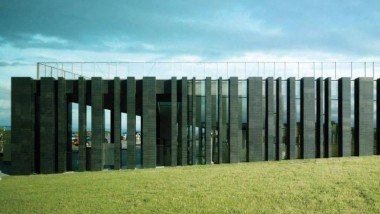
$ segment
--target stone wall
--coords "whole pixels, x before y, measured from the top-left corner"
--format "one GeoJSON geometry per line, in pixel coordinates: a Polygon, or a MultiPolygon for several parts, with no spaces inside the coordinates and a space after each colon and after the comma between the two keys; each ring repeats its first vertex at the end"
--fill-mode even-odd
{"type": "MultiPolygon", "coordinates": [[[[305,77],[298,81],[293,77],[286,79],[252,77],[243,80],[235,77],[226,80],[209,78],[203,79],[172,78],[168,80],[157,80],[153,77],[145,77],[140,80],[130,77],[123,79],[116,77],[111,80],[104,80],[98,77],[87,79],[81,77],[77,80],[57,79],[44,77],[39,80],[15,76],[12,80],[12,161],[12,174],[57,173],[74,170],[83,171],[98,171],[106,168],[119,169],[150,168],[162,165],[169,166],[220,163],[232,163],[274,160],[372,155],[379,153],[379,137],[374,137],[374,124],[379,124],[379,114],[374,117],[374,80],[367,78],[359,78],[353,81],[348,78],[340,78],[336,88],[332,88],[331,79],[305,77]],[[79,146],[74,148],[77,155],[73,160],[73,146],[71,141],[72,125],[72,103],[78,103],[78,124],[79,146]],[[105,108],[111,111],[111,145],[105,145],[105,108]],[[86,124],[87,119],[86,106],[91,106],[91,143],[84,143],[88,140],[86,124]],[[121,127],[127,127],[127,148],[121,146],[121,127]],[[141,132],[141,149],[136,149],[136,132],[141,132]],[[332,107],[332,91],[338,95],[338,106],[332,107]],[[136,116],[141,116],[141,130],[136,130],[136,116]],[[337,121],[333,121],[333,112],[337,112],[337,121]],[[122,125],[122,113],[128,114],[122,125]],[[354,94],[350,92],[353,84],[354,94]],[[331,139],[337,135],[337,141],[331,139]]],[[[376,91],[380,91],[379,83],[376,91]]]]}

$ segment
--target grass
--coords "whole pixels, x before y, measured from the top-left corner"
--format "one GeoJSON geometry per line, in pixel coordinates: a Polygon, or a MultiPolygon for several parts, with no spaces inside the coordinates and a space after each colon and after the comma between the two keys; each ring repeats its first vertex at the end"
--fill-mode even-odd
{"type": "Polygon", "coordinates": [[[0,213],[112,213],[265,213],[380,213],[380,155],[370,157],[359,157],[304,160],[216,165],[208,166],[193,166],[156,169],[69,173],[50,175],[14,176],[4,177],[0,183],[0,213]]]}

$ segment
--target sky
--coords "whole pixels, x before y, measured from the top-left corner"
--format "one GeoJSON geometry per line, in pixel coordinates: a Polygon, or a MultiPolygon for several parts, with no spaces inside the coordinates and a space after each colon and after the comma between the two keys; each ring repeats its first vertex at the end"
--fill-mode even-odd
{"type": "Polygon", "coordinates": [[[204,1],[196,0],[190,1],[168,0],[163,1],[153,0],[149,1],[135,0],[122,1],[118,0],[103,1],[95,0],[88,1],[72,0],[61,1],[57,0],[0,0],[0,125],[10,125],[10,89],[12,76],[27,76],[36,77],[36,63],[47,61],[111,61],[115,62],[128,61],[184,61],[191,62],[216,61],[380,61],[380,1],[376,0],[365,1],[353,0],[340,1],[322,0],[298,1],[294,0],[244,1],[232,1],[216,0],[204,1]]]}

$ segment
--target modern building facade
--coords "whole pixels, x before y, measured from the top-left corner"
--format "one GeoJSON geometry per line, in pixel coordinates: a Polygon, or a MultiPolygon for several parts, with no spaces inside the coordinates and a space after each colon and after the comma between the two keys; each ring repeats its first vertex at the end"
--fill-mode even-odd
{"type": "Polygon", "coordinates": [[[261,77],[251,77],[243,80],[236,77],[212,79],[210,76],[204,79],[173,78],[165,80],[158,80],[154,77],[145,77],[139,80],[133,77],[108,79],[104,80],[98,76],[87,79],[80,77],[74,81],[61,78],[42,77],[39,81],[26,77],[13,77],[12,82],[12,174],[57,173],[74,170],[81,171],[99,171],[108,166],[114,169],[134,169],[141,164],[141,168],[153,168],[160,165],[169,166],[220,163],[231,163],[291,159],[324,158],[336,156],[359,156],[380,154],[380,137],[376,135],[374,126],[380,127],[380,79],[374,82],[372,78],[342,78],[335,82],[330,79],[307,77],[297,80],[293,77],[285,79],[269,77],[265,79],[261,77]],[[78,103],[78,126],[79,144],[75,159],[71,140],[72,126],[72,103],[78,103]],[[110,144],[105,143],[105,109],[111,110],[110,144]],[[122,112],[126,114],[127,146],[123,147],[121,143],[122,112]],[[91,106],[91,144],[86,144],[87,140],[87,106],[91,106]],[[136,116],[141,116],[141,130],[136,130],[136,116]],[[141,147],[136,142],[136,131],[141,131],[141,147]],[[332,84],[337,84],[337,92],[332,92],[332,84]]]}

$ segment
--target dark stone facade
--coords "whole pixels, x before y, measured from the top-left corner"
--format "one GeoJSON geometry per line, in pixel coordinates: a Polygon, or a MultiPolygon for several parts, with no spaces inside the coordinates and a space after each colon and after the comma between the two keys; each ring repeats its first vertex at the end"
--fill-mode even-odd
{"type": "Polygon", "coordinates": [[[338,154],[340,157],[347,156],[351,156],[351,126],[350,121],[351,113],[350,108],[351,110],[351,85],[350,78],[342,78],[338,80],[338,134],[338,154]]]}
{"type": "Polygon", "coordinates": [[[316,153],[315,130],[315,123],[316,119],[315,114],[315,83],[313,78],[309,77],[301,78],[301,116],[300,114],[301,122],[301,155],[300,157],[305,159],[310,158],[316,158],[316,153]]]}
{"type": "Polygon", "coordinates": [[[356,78],[355,81],[355,143],[355,156],[361,156],[372,155],[374,154],[373,125],[373,116],[374,112],[373,105],[373,80],[370,78],[356,78]]]}
{"type": "MultiPolygon", "coordinates": [[[[110,166],[114,169],[135,169],[141,163],[141,168],[153,168],[160,165],[169,166],[220,163],[231,163],[304,158],[320,158],[324,157],[379,154],[379,134],[375,139],[373,124],[379,124],[379,114],[374,118],[374,80],[367,78],[357,78],[354,83],[354,94],[351,93],[351,79],[343,78],[338,81],[337,123],[332,121],[332,79],[304,77],[298,84],[293,76],[285,80],[269,78],[251,77],[246,80],[239,80],[236,76],[226,80],[206,78],[202,80],[173,77],[169,80],[157,80],[153,77],[145,77],[140,81],[131,76],[123,80],[117,77],[111,80],[104,80],[98,77],[90,79],[80,78],[76,80],[45,78],[37,79],[14,77],[12,83],[12,174],[57,173],[74,170],[79,171],[98,171],[110,166]],[[71,140],[72,125],[72,103],[78,103],[78,125],[79,145],[74,159],[71,140]],[[110,145],[105,143],[105,108],[111,111],[110,145]],[[91,106],[91,145],[86,145],[87,106],[91,106]],[[126,124],[127,128],[126,147],[121,145],[122,112],[127,114],[126,124]],[[141,116],[141,149],[136,140],[136,116],[141,116]],[[333,132],[337,137],[337,146],[333,142],[333,132]],[[355,108],[351,110],[351,103],[355,103],[355,108]],[[336,155],[333,150],[335,145],[337,149],[336,155]],[[354,112],[354,121],[350,120],[354,112]],[[336,126],[336,132],[332,131],[336,126]]],[[[380,91],[379,79],[376,92],[380,91]]]]}
{"type": "Polygon", "coordinates": [[[286,151],[288,159],[296,159],[297,156],[296,151],[296,134],[297,130],[296,123],[296,85],[295,78],[291,77],[287,79],[287,136],[286,134],[287,139],[286,144],[287,142],[287,151],[286,151]]]}

